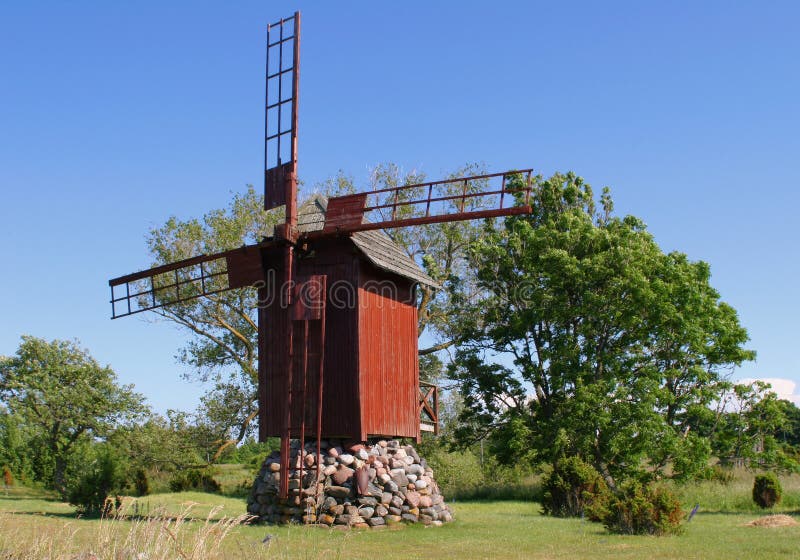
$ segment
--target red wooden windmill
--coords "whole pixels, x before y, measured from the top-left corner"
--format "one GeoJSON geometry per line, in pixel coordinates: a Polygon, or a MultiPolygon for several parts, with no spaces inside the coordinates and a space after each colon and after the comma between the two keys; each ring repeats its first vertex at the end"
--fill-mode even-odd
{"type": "MultiPolygon", "coordinates": [[[[280,436],[282,457],[289,457],[290,439],[317,439],[333,437],[365,441],[372,436],[420,438],[420,412],[436,421],[435,403],[429,401],[434,388],[424,388],[422,403],[418,378],[416,284],[435,284],[382,229],[530,213],[531,170],[450,179],[324,199],[320,197],[297,209],[297,156],[300,12],[267,28],[265,167],[264,196],[266,210],[285,205],[285,222],[276,227],[273,236],[255,244],[210,255],[202,255],[110,280],[113,319],[237,288],[256,287],[259,291],[258,327],[259,369],[259,437],[280,436]]],[[[288,496],[288,460],[282,460],[281,497],[288,496]]]]}

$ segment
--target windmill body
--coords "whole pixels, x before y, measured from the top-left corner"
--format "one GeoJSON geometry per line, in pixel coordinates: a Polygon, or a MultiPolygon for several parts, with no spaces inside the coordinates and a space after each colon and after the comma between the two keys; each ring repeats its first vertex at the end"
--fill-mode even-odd
{"type": "MultiPolygon", "coordinates": [[[[291,406],[290,431],[297,436],[303,431],[306,437],[316,436],[319,382],[324,379],[321,425],[321,437],[364,441],[373,436],[419,438],[420,430],[417,341],[416,283],[436,284],[383,232],[369,231],[346,236],[322,237],[307,240],[294,254],[294,281],[303,288],[296,292],[298,304],[318,309],[317,318],[309,320],[286,313],[283,303],[264,287],[260,300],[265,303],[259,310],[259,324],[264,325],[260,342],[260,404],[259,425],[261,438],[283,435],[287,407],[291,406]],[[294,346],[289,367],[283,349],[287,332],[291,327],[294,346]],[[293,372],[290,404],[285,387],[289,369],[293,372]],[[321,322],[324,301],[325,329],[321,322]]],[[[299,210],[300,234],[320,231],[324,224],[327,199],[317,197],[299,210]]],[[[275,278],[285,277],[279,251],[272,251],[265,259],[265,265],[275,278]]]]}

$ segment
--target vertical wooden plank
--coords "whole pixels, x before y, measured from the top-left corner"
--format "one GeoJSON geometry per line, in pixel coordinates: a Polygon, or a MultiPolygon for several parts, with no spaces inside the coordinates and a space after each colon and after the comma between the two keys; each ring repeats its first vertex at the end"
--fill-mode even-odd
{"type": "Polygon", "coordinates": [[[419,424],[416,420],[417,400],[417,351],[415,307],[410,301],[410,282],[398,276],[377,271],[365,264],[362,268],[359,296],[361,305],[359,332],[361,361],[359,370],[363,405],[362,416],[367,434],[400,437],[417,437],[419,424]],[[393,282],[398,289],[392,296],[367,289],[370,282],[388,281],[393,282]]]}

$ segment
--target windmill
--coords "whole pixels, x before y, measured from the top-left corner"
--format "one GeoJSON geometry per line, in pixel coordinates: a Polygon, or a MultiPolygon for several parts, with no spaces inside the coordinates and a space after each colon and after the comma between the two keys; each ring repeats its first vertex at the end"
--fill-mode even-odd
{"type": "MultiPolygon", "coordinates": [[[[421,387],[418,378],[416,284],[435,284],[382,230],[530,213],[531,169],[520,170],[392,187],[325,199],[320,197],[298,209],[297,160],[299,82],[300,13],[267,27],[264,203],[266,211],[285,205],[285,221],[275,227],[274,235],[258,243],[218,253],[201,255],[109,280],[113,319],[177,304],[229,290],[248,287],[258,288],[259,410],[259,437],[280,436],[282,458],[290,457],[291,441],[315,437],[319,456],[321,437],[336,437],[364,441],[371,436],[420,438],[420,413],[436,424],[436,387],[421,387]]],[[[288,497],[289,459],[281,463],[280,497],[288,497]]],[[[302,461],[292,468],[304,469],[302,461]]]]}

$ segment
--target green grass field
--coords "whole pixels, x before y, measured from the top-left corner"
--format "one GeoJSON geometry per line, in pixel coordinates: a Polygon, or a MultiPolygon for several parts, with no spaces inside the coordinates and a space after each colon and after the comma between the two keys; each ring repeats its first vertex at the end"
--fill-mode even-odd
{"type": "MultiPolygon", "coordinates": [[[[166,516],[155,521],[129,520],[107,521],[76,519],[72,506],[55,501],[48,493],[15,487],[6,495],[0,494],[0,556],[1,560],[44,558],[73,559],[79,553],[93,552],[96,559],[136,559],[139,552],[146,551],[148,559],[263,558],[356,558],[376,556],[382,559],[451,558],[652,558],[656,559],[793,558],[800,556],[800,526],[768,528],[744,526],[765,513],[749,507],[747,475],[740,475],[732,484],[703,483],[680,488],[681,496],[687,508],[699,501],[702,508],[679,537],[641,537],[609,535],[600,525],[576,519],[555,519],[541,516],[539,503],[527,501],[489,501],[451,502],[456,515],[456,522],[442,527],[405,526],[377,531],[300,527],[250,526],[205,520],[215,507],[213,519],[239,516],[244,510],[243,499],[194,492],[152,495],[138,501],[138,512],[149,516],[163,508],[166,516]],[[267,535],[273,536],[268,545],[261,542],[267,535]]],[[[800,522],[800,476],[784,478],[784,503],[776,510],[795,516],[800,522]]]]}

